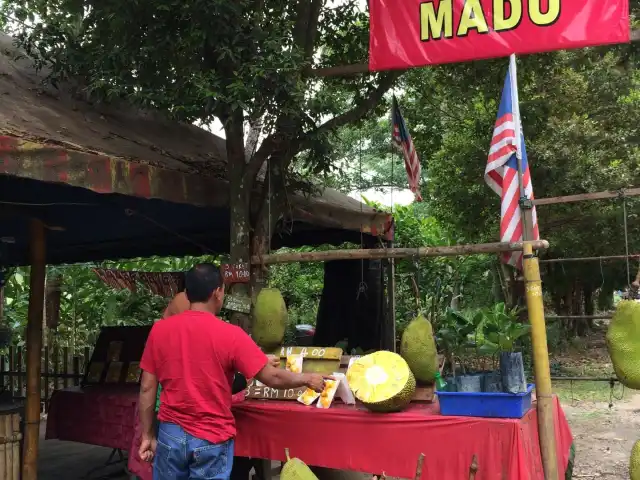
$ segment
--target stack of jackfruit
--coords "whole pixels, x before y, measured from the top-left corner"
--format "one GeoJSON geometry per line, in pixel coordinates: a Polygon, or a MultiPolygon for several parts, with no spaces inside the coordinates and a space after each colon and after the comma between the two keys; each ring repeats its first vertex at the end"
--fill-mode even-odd
{"type": "Polygon", "coordinates": [[[640,439],[633,446],[630,458],[629,466],[630,480],[640,480],[640,439]]]}
{"type": "Polygon", "coordinates": [[[318,480],[318,478],[304,462],[297,458],[290,458],[289,450],[285,448],[285,452],[287,461],[283,467],[280,474],[281,480],[318,480]]]}
{"type": "Polygon", "coordinates": [[[402,356],[408,364],[416,379],[421,382],[428,383],[433,383],[438,369],[437,351],[431,322],[422,315],[420,315],[409,323],[402,335],[400,352],[402,356]]]}
{"type": "MultiPolygon", "coordinates": [[[[606,338],[608,351],[611,358],[614,370],[619,381],[625,386],[632,389],[640,389],[640,302],[626,300],[620,302],[608,328],[606,338]]],[[[630,480],[640,480],[640,440],[634,444],[631,454],[629,464],[630,480]]]]}
{"type": "Polygon", "coordinates": [[[288,321],[288,315],[285,302],[280,290],[271,288],[263,288],[258,295],[254,307],[253,315],[252,336],[255,342],[265,351],[271,351],[281,345],[283,340],[288,321]]]}
{"type": "Polygon", "coordinates": [[[438,370],[437,351],[431,323],[424,316],[420,315],[411,322],[404,331],[401,342],[401,355],[386,351],[375,352],[356,360],[347,372],[348,383],[356,398],[372,411],[381,412],[389,412],[400,411],[410,403],[414,395],[416,387],[416,380],[426,383],[433,383],[438,370]]]}
{"type": "Polygon", "coordinates": [[[640,389],[640,302],[624,300],[620,302],[610,323],[606,336],[607,346],[617,378],[625,386],[632,389],[640,389]]]}

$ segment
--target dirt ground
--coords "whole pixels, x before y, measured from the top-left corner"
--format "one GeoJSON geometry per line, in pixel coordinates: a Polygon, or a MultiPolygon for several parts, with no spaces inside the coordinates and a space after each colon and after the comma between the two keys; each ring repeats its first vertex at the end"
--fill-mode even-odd
{"type": "MultiPolygon", "coordinates": [[[[576,455],[573,478],[617,480],[628,479],[628,463],[630,452],[635,441],[640,439],[640,392],[625,389],[617,383],[613,389],[607,382],[578,382],[556,381],[553,388],[559,396],[575,439],[576,455]]],[[[604,334],[600,332],[572,347],[565,354],[552,356],[551,363],[554,376],[567,376],[610,377],[613,371],[604,341],[604,334]]]]}

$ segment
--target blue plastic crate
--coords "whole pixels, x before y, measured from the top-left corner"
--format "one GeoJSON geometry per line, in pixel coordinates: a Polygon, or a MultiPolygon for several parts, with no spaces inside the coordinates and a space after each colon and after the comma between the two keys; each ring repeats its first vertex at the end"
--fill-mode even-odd
{"type": "Polygon", "coordinates": [[[526,393],[519,394],[501,393],[467,392],[437,392],[441,414],[445,416],[463,416],[497,418],[522,418],[527,411],[531,408],[533,384],[529,384],[526,393]]]}

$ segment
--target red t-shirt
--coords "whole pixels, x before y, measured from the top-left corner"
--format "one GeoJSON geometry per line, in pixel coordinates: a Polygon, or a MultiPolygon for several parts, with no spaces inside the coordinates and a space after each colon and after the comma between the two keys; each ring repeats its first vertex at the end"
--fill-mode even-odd
{"type": "Polygon", "coordinates": [[[244,331],[239,327],[226,323],[210,313],[189,310],[155,323],[148,337],[140,366],[145,371],[155,375],[162,387],[160,408],[158,416],[160,421],[176,424],[195,437],[214,443],[224,442],[234,437],[236,432],[234,418],[231,411],[233,375],[238,371],[248,379],[253,378],[267,363],[267,357],[244,331]]]}

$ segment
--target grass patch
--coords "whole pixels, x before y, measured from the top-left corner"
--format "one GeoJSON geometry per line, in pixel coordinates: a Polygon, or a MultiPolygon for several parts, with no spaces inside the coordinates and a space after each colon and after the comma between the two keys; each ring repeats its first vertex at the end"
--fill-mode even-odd
{"type": "MultiPolygon", "coordinates": [[[[611,389],[610,384],[606,382],[586,381],[553,381],[553,390],[558,396],[561,402],[568,405],[584,402],[601,403],[608,403],[611,399],[611,389]]],[[[624,393],[620,384],[616,383],[613,392],[613,403],[623,401],[629,397],[629,391],[625,389],[624,393]]]]}

